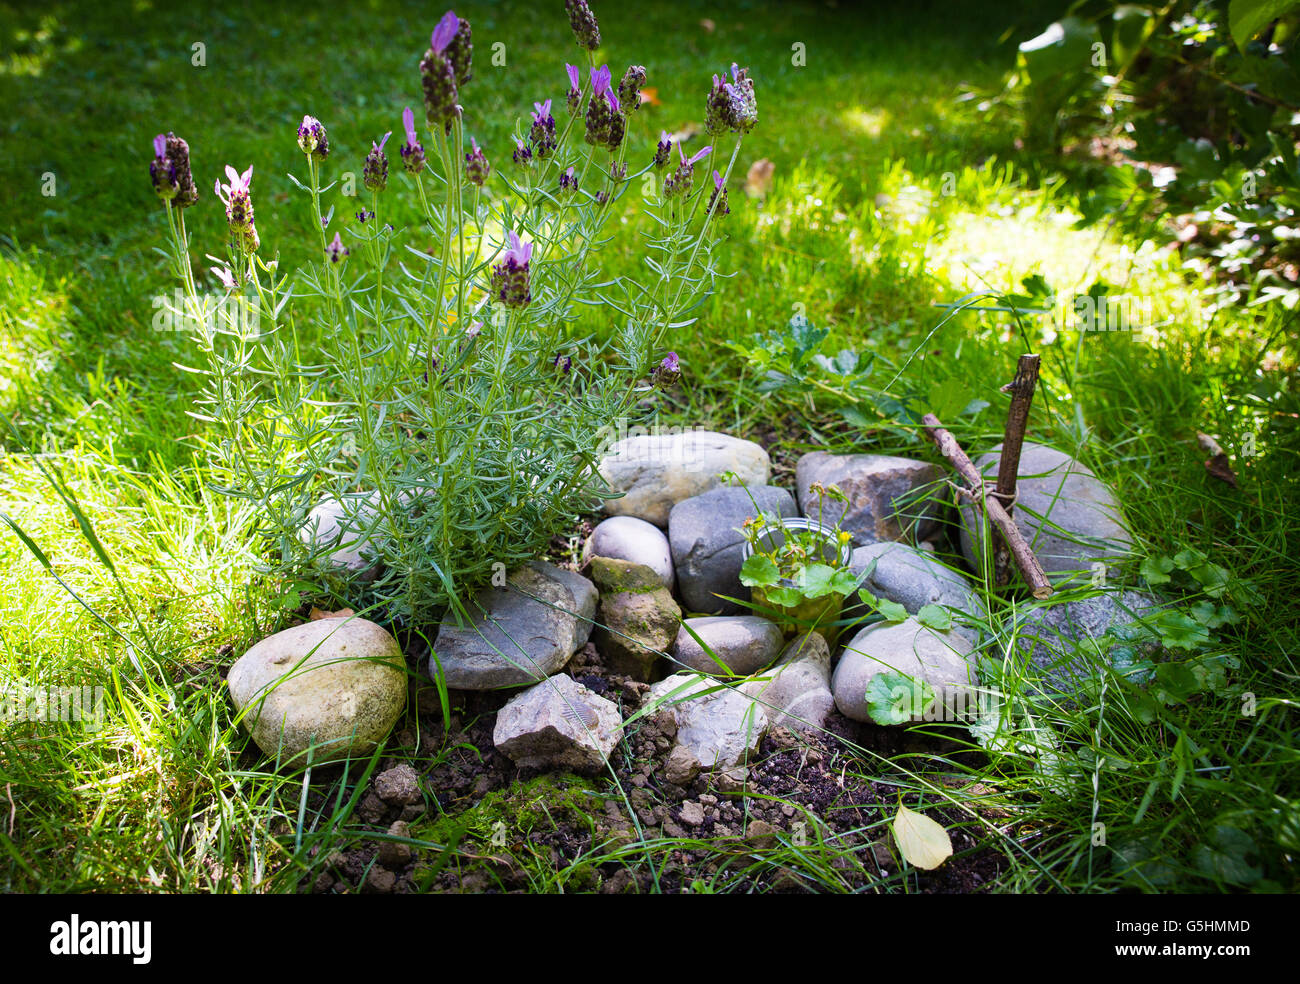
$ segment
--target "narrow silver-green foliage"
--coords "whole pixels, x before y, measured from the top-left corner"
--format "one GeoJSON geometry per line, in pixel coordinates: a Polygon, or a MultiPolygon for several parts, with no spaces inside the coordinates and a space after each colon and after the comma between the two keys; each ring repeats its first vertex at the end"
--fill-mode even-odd
{"type": "MultiPolygon", "coordinates": [[[[321,212],[330,169],[347,167],[320,150],[304,149],[302,173],[290,176],[309,206],[319,241],[319,262],[293,274],[262,258],[259,238],[231,234],[225,300],[217,305],[196,290],[182,213],[167,204],[173,261],[195,334],[206,394],[196,414],[214,426],[210,461],[222,491],[253,501],[270,573],[322,587],[387,619],[423,621],[449,606],[462,611],[471,591],[497,571],[534,557],[581,512],[611,493],[595,469],[609,436],[654,386],[647,379],[668,333],[689,326],[719,276],[712,253],[720,235],[712,189],[729,177],[741,143],[737,138],[723,177],[686,183],[695,190],[640,198],[660,232],[646,242],[644,277],[637,280],[602,273],[602,254],[626,189],[648,187],[654,146],[630,152],[626,136],[613,148],[583,141],[583,105],[605,99],[591,52],[577,107],[555,129],[555,144],[517,164],[490,166],[465,131],[461,113],[416,140],[407,112],[403,162],[389,180],[414,182],[424,217],[420,228],[395,229],[387,223],[383,189],[367,187],[355,224],[321,212]],[[347,570],[329,560],[339,544],[306,535],[309,510],[326,499],[341,503],[348,518],[342,545],[355,544],[364,561],[347,570]],[[600,347],[576,335],[575,327],[592,306],[619,329],[600,347]],[[315,321],[325,342],[308,359],[300,352],[295,327],[315,321]],[[627,156],[647,166],[629,175],[627,156]]],[[[251,173],[229,170],[233,187],[247,189],[251,173]]],[[[683,162],[679,174],[707,156],[707,149],[683,162]]]]}

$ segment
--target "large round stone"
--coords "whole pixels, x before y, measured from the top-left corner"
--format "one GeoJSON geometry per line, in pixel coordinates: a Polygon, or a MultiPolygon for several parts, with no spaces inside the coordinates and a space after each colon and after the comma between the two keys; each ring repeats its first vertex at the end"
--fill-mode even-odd
{"type": "Polygon", "coordinates": [[[745,522],[761,511],[787,517],[798,515],[794,500],[788,491],[773,485],[748,488],[721,487],[677,503],[669,513],[669,539],[682,600],[688,611],[728,614],[743,611],[743,605],[724,600],[721,595],[748,602],[752,592],[740,582],[744,536],[739,530],[745,522]]]}
{"type": "Polygon", "coordinates": [[[659,528],[643,520],[630,516],[613,516],[598,524],[584,545],[583,566],[587,566],[594,557],[611,558],[649,567],[656,572],[664,588],[672,592],[675,582],[673,564],[668,539],[659,528]]]}
{"type": "Polygon", "coordinates": [[[743,485],[765,485],[770,475],[770,460],[766,451],[754,442],[715,432],[691,431],[630,435],[614,442],[598,465],[599,473],[613,491],[624,493],[621,497],[604,500],[604,510],[611,515],[628,515],[640,518],[662,528],[667,526],[669,511],[677,502],[721,486],[723,473],[734,472],[743,485]]]}
{"type": "Polygon", "coordinates": [[[749,675],[767,667],[773,663],[781,651],[784,637],[779,627],[769,620],[756,616],[723,616],[693,618],[684,620],[675,640],[671,655],[680,666],[712,675],[749,675]]]}
{"type": "MultiPolygon", "coordinates": [[[[1065,453],[1048,446],[1024,442],[1018,469],[1017,494],[1012,513],[1015,523],[1037,557],[1045,573],[1057,580],[1085,575],[1086,580],[1105,573],[1130,550],[1130,540],[1118,504],[1106,486],[1085,466],[1065,453]]],[[[961,549],[968,562],[978,571],[987,559],[989,540],[980,521],[981,514],[975,504],[967,503],[961,507],[961,549]]],[[[994,452],[977,457],[973,463],[991,483],[996,480],[1001,448],[999,444],[994,452]]]]}
{"type": "Polygon", "coordinates": [[[286,629],[255,644],[231,667],[226,680],[236,709],[244,714],[242,724],[265,753],[284,762],[299,761],[311,747],[311,761],[325,761],[369,754],[390,731],[405,708],[407,677],[402,653],[395,639],[383,628],[367,620],[352,617],[323,619],[286,629]]]}
{"type": "Polygon", "coordinates": [[[834,527],[836,523],[852,534],[855,546],[885,540],[923,539],[937,529],[938,504],[929,491],[942,477],[942,470],[932,463],[900,457],[869,454],[835,455],[824,452],[812,452],[802,456],[795,467],[799,506],[804,516],[834,527]],[[848,499],[847,504],[819,494],[811,486],[819,483],[824,487],[836,486],[848,499]]]}

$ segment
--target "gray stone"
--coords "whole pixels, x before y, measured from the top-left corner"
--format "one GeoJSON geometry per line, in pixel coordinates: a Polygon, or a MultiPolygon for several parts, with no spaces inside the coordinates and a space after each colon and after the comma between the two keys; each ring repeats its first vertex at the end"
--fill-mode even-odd
{"type": "Polygon", "coordinates": [[[475,595],[470,607],[472,618],[468,624],[459,626],[449,619],[443,622],[434,643],[428,672],[436,678],[439,665],[450,689],[485,690],[539,683],[562,668],[589,637],[597,605],[597,590],[589,580],[571,571],[540,562],[529,562],[507,575],[507,586],[486,588],[475,595]]]}
{"type": "Polygon", "coordinates": [[[731,614],[744,610],[742,605],[721,600],[718,594],[749,601],[751,590],[740,583],[739,574],[743,563],[741,526],[759,511],[790,517],[799,515],[794,500],[788,491],[772,485],[748,489],[732,487],[719,488],[677,503],[669,514],[669,539],[682,599],[688,611],[731,614]]]}
{"type": "Polygon", "coordinates": [[[380,626],[363,619],[351,617],[316,620],[284,630],[256,643],[231,668],[226,679],[235,708],[243,714],[242,725],[267,755],[298,764],[313,744],[312,761],[319,762],[369,754],[387,736],[405,708],[407,680],[402,652],[394,638],[380,626]]]}
{"type": "MultiPolygon", "coordinates": [[[[884,541],[854,549],[850,565],[855,574],[861,574],[875,563],[871,576],[861,585],[878,597],[900,604],[911,614],[916,614],[927,605],[940,605],[950,609],[954,630],[976,642],[981,634],[977,626],[963,623],[959,615],[965,614],[975,621],[985,618],[985,609],[982,601],[965,575],[944,565],[932,549],[915,548],[903,543],[884,541]]],[[[846,608],[845,615],[850,618],[866,612],[859,602],[846,608]]]]}
{"type": "MultiPolygon", "coordinates": [[[[847,717],[861,721],[871,721],[867,706],[866,692],[872,678],[883,672],[900,673],[929,684],[940,701],[958,715],[968,708],[974,710],[978,701],[978,678],[972,656],[972,645],[968,639],[954,632],[934,630],[922,625],[914,616],[900,622],[874,624],[863,629],[849,642],[835,670],[832,683],[836,706],[847,717]]],[[[913,720],[924,720],[919,712],[913,720]]]]}
{"type": "Polygon", "coordinates": [[[777,658],[783,643],[783,634],[775,623],[757,616],[710,616],[683,620],[670,654],[680,666],[711,675],[727,675],[728,671],[738,676],[747,676],[767,667],[777,658]]]}
{"type": "Polygon", "coordinates": [[[668,539],[659,528],[643,520],[630,516],[613,516],[598,524],[584,545],[582,563],[585,568],[594,557],[607,557],[644,565],[654,570],[665,588],[672,592],[675,583],[674,568],[668,539]]]}
{"type": "Polygon", "coordinates": [[[799,506],[804,516],[833,527],[838,520],[841,528],[851,533],[855,546],[885,540],[923,539],[937,529],[938,500],[922,491],[942,478],[943,472],[936,464],[899,457],[868,454],[834,455],[823,452],[812,452],[802,456],[795,467],[799,506]],[[810,490],[813,483],[838,487],[848,498],[848,505],[810,490]]]}
{"type": "Polygon", "coordinates": [[[589,571],[601,594],[592,640],[612,671],[649,682],[655,662],[668,653],[677,635],[681,621],[681,610],[654,570],[646,566],[612,558],[594,557],[589,571]]]}
{"type": "Polygon", "coordinates": [[[498,713],[493,735],[495,747],[521,767],[595,772],[604,766],[610,753],[623,737],[622,720],[616,705],[576,682],[566,674],[559,674],[516,695],[498,713]]]}
{"type": "Polygon", "coordinates": [[[742,485],[766,485],[771,468],[767,452],[753,442],[710,431],[685,431],[628,436],[613,443],[599,464],[598,471],[611,489],[625,494],[605,501],[604,508],[608,515],[628,515],[640,518],[662,528],[667,526],[669,510],[675,503],[720,486],[722,473],[734,472],[742,485]]]}
{"type": "Polygon", "coordinates": [[[1102,659],[1121,667],[1125,657],[1151,657],[1159,651],[1159,644],[1152,638],[1125,642],[1101,652],[1095,642],[1113,629],[1131,625],[1156,612],[1160,604],[1157,599],[1140,592],[1123,590],[1100,594],[1089,598],[1039,607],[1029,612],[1017,630],[1017,645],[1031,666],[1030,672],[1035,679],[1026,682],[1025,689],[1029,693],[1072,694],[1078,692],[1082,683],[1093,677],[1102,659]]]}
{"type": "Polygon", "coordinates": [[[763,705],[772,727],[784,726],[793,730],[809,732],[822,729],[835,704],[830,685],[830,651],[821,633],[809,632],[795,637],[784,649],[774,669],[742,684],[739,690],[763,705]]]}
{"type": "Polygon", "coordinates": [[[727,771],[744,764],[755,754],[768,727],[767,715],[762,707],[737,689],[730,688],[709,677],[693,673],[680,673],[667,678],[651,687],[650,699],[672,713],[677,725],[675,746],[686,750],[680,753],[673,750],[680,762],[689,755],[702,769],[727,771]]]}
{"type": "MultiPolygon", "coordinates": [[[[1087,467],[1057,449],[1025,441],[1018,469],[1017,496],[1012,513],[1017,526],[1035,553],[1045,573],[1055,580],[1078,579],[1078,571],[1091,578],[1094,564],[1105,564],[1109,569],[1128,552],[1131,544],[1118,504],[1106,486],[1087,467]]],[[[979,510],[968,502],[960,507],[962,553],[974,569],[981,569],[986,539],[980,525],[979,510]]],[[[976,458],[974,464],[991,482],[996,479],[1001,444],[993,452],[976,458]]]]}

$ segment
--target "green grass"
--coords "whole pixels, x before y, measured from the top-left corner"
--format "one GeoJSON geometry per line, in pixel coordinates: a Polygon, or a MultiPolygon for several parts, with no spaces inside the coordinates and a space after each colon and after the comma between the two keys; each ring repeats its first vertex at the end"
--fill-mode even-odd
{"type": "MultiPolygon", "coordinates": [[[[1022,350],[1042,352],[1045,378],[1030,432],[1077,454],[1117,489],[1143,550],[1170,555],[1191,546],[1258,590],[1240,625],[1222,629],[1193,655],[1236,660],[1228,685],[1153,708],[1113,677],[1085,707],[1039,706],[1006,752],[972,750],[964,727],[918,726],[944,739],[887,755],[838,744],[847,784],[880,783],[932,808],[971,838],[961,853],[1002,858],[991,889],[1080,891],[1294,889],[1287,863],[1300,847],[1295,710],[1297,631],[1297,398],[1294,324],[1285,312],[1235,307],[1198,321],[1176,255],[1075,227],[1071,189],[1027,180],[1012,139],[956,103],[961,86],[995,87],[1015,45],[1055,16],[1054,6],[913,5],[866,11],[798,4],[731,4],[708,32],[689,3],[598,9],[610,64],[645,63],[661,103],[637,115],[630,139],[648,154],[655,136],[699,118],[708,77],[734,60],[753,68],[762,118],[737,169],[765,156],[776,164],[767,198],[747,201],[737,181],[720,266],[739,271],[675,344],[686,371],[666,416],[770,442],[779,468],[809,446],[933,455],[914,427],[847,424],[830,397],[766,395],[757,372],[725,346],[783,326],[796,311],[832,330],[824,347],[876,353],[872,384],[936,409],[971,450],[1000,440],[1003,384],[1022,350]],[[1035,273],[1063,295],[1103,279],[1115,289],[1152,298],[1158,332],[1084,334],[970,310],[949,318],[937,307],[978,289],[1010,290],[1035,273]],[[1206,477],[1194,432],[1213,432],[1236,459],[1240,491],[1206,477]],[[791,65],[792,43],[806,44],[807,66],[791,65]],[[1110,847],[1093,845],[1095,822],[1105,823],[1110,847]],[[1242,715],[1244,693],[1256,695],[1255,716],[1242,715]],[[989,408],[955,418],[974,399],[989,408]]],[[[106,687],[108,719],[100,732],[44,723],[0,724],[0,890],[295,891],[333,852],[374,837],[354,811],[370,761],[344,773],[276,774],[235,725],[217,671],[285,618],[243,535],[248,516],[206,487],[192,378],[175,368],[192,356],[184,334],[152,331],[153,297],[172,289],[155,247],[167,228],[146,179],[152,134],[173,128],[190,142],[203,202],[190,212],[198,255],[219,252],[224,226],[210,183],[225,163],[256,166],[255,197],[265,248],[299,265],[309,216],[284,175],[296,163],[295,126],[306,111],[327,123],[338,167],[354,162],[419,96],[415,65],[432,23],[424,5],[347,6],[327,15],[315,4],[234,4],[203,12],[139,0],[130,11],[83,2],[0,8],[0,93],[9,111],[1,133],[0,410],[14,425],[0,440],[0,509],[14,521],[0,536],[0,681],[106,687]],[[193,43],[206,44],[206,66],[191,65],[193,43]]],[[[693,891],[739,891],[773,879],[829,891],[916,891],[921,881],[871,853],[889,815],[884,805],[862,830],[794,843],[786,832],[763,849],[631,833],[570,862],[533,849],[520,859],[530,891],[588,890],[620,864],[675,886],[675,851],[708,855],[713,872],[683,885],[693,891]]],[[[466,124],[498,166],[506,163],[510,129],[534,99],[563,94],[562,58],[576,54],[559,3],[458,6],[475,25],[477,75],[469,90],[466,124]],[[492,41],[506,42],[506,67],[490,66],[492,41]]],[[[500,798],[431,815],[412,835],[451,868],[474,869],[500,798]]],[[[636,265],[637,222],[629,222],[606,259],[612,273],[636,265]]],[[[414,223],[417,203],[399,175],[387,195],[395,224],[414,223]]],[[[576,784],[618,802],[631,793],[603,777],[576,784]]],[[[531,812],[530,832],[558,823],[548,812],[531,812]]],[[[995,622],[999,653],[1014,650],[1008,629],[995,622]]]]}

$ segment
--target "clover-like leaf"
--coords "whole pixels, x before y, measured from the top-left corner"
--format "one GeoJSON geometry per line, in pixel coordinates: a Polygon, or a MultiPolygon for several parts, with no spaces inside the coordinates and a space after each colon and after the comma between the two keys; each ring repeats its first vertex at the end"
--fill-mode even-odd
{"type": "Polygon", "coordinates": [[[742,584],[748,587],[776,585],[780,580],[780,574],[774,561],[768,555],[755,553],[749,556],[743,564],[740,573],[740,580],[742,584]]]}

